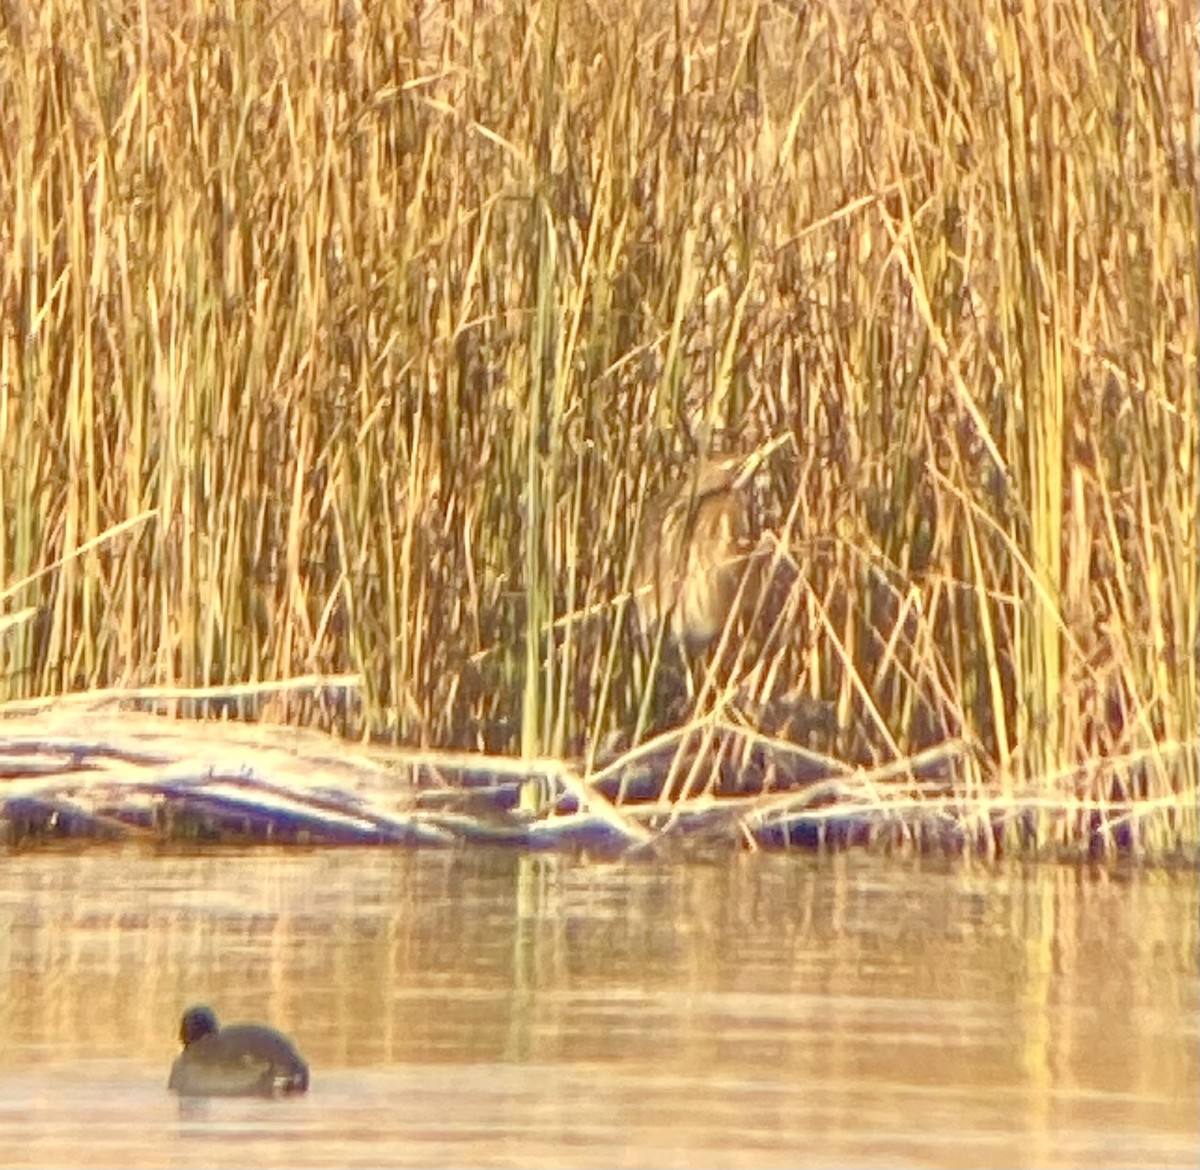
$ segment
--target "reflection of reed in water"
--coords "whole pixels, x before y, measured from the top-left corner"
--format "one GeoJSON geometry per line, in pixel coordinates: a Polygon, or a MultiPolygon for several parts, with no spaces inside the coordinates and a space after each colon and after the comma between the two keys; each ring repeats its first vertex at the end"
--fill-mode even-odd
{"type": "Polygon", "coordinates": [[[721,633],[737,592],[741,571],[745,562],[749,523],[742,478],[747,460],[739,457],[701,463],[693,472],[646,505],[633,590],[642,631],[650,638],[664,620],[672,640],[688,654],[697,654],[721,633]]]}

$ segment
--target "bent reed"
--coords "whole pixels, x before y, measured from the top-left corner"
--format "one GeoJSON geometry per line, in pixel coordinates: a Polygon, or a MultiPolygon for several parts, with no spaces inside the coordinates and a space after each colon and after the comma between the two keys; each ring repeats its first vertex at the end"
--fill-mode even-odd
{"type": "MultiPolygon", "coordinates": [[[[641,5],[550,0],[520,6],[280,0],[210,4],[59,2],[5,9],[0,31],[0,697],[11,700],[109,686],[213,688],[350,672],[364,681],[357,699],[318,689],[224,704],[223,715],[290,720],[404,745],[588,761],[617,733],[737,726],[778,742],[810,744],[849,765],[887,768],[954,740],[964,749],[941,778],[962,799],[1108,802],[1150,809],[1144,841],[1161,848],[1197,843],[1198,501],[1197,26],[1182,6],[1059,0],[1021,7],[908,0],[641,5]],[[726,432],[756,468],[721,533],[739,538],[737,590],[721,577],[728,613],[683,708],[646,702],[668,672],[648,665],[636,611],[654,499],[713,459],[706,436],[726,432]],[[805,702],[827,713],[817,730],[792,716],[805,702]]],[[[682,791],[716,792],[717,769],[682,791]]]]}

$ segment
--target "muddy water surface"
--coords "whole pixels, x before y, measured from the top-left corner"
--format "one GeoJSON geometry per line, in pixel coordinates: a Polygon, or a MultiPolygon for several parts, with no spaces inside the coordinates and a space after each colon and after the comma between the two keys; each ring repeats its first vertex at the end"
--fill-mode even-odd
{"type": "Polygon", "coordinates": [[[801,1166],[1195,1166],[1200,1155],[1200,886],[1195,875],[1109,874],[1067,869],[930,868],[858,856],[828,860],[750,857],[709,865],[600,864],[489,853],[265,852],[179,857],[124,851],[0,856],[0,1161],[6,1166],[801,1166]],[[266,1019],[289,1031],[311,1064],[312,1091],[299,1101],[181,1103],[164,1090],[180,1009],[202,999],[228,1019],[266,1019]]]}

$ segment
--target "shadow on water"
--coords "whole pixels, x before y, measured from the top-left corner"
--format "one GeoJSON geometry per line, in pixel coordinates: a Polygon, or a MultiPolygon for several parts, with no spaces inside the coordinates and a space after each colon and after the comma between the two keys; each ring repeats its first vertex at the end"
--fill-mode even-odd
{"type": "Polygon", "coordinates": [[[747,857],[718,865],[602,865],[505,853],[268,852],[164,857],[131,850],[5,857],[0,876],[0,1145],[7,1165],[699,1165],[1194,1165],[1199,1144],[1198,876],[1085,870],[910,866],[851,854],[827,859],[747,857]],[[213,1004],[224,1019],[269,1021],[292,1035],[312,1067],[312,1091],[300,1100],[180,1102],[165,1091],[181,1009],[196,1000],[213,1004]]]}

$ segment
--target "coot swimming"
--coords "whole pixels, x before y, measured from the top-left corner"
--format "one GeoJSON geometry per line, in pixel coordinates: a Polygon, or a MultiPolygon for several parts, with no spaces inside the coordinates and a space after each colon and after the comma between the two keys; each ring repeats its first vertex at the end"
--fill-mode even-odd
{"type": "Polygon", "coordinates": [[[167,1089],[188,1097],[240,1096],[271,1096],[302,1093],[308,1089],[309,1068],[288,1038],[272,1028],[251,1024],[236,1024],[221,1028],[213,1011],[208,1006],[196,1005],[183,1013],[179,1035],[184,1049],[173,1063],[167,1089]]]}

